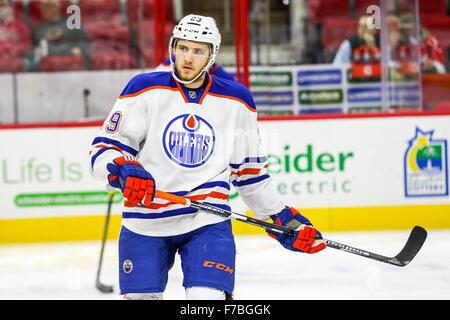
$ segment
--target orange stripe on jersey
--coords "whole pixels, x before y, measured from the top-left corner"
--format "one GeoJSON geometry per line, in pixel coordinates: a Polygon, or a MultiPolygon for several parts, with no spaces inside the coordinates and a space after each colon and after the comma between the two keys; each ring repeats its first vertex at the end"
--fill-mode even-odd
{"type": "Polygon", "coordinates": [[[203,94],[199,101],[199,104],[203,104],[202,103],[211,86],[212,82],[212,75],[209,75],[209,80],[208,85],[207,85],[203,94]]]}
{"type": "MultiPolygon", "coordinates": [[[[235,175],[239,176],[239,177],[243,175],[249,174],[253,174],[255,175],[259,173],[262,169],[262,168],[246,168],[239,171],[232,171],[230,175],[230,176],[235,175]]],[[[265,168],[269,167],[268,166],[267,163],[264,167],[265,168]]]]}
{"type": "MultiPolygon", "coordinates": [[[[228,199],[230,195],[214,191],[212,191],[211,193],[191,196],[185,197],[193,201],[195,201],[204,200],[209,197],[219,199],[228,199]]],[[[149,204],[149,205],[144,207],[144,208],[149,209],[158,209],[166,207],[177,203],[173,202],[168,202],[163,204],[153,203],[149,204]]],[[[135,207],[137,206],[133,203],[128,202],[130,201],[125,201],[124,204],[125,207],[135,207]]]]}
{"type": "MultiPolygon", "coordinates": [[[[150,205],[144,206],[144,208],[148,209],[152,209],[154,210],[162,208],[175,204],[174,202],[168,202],[163,204],[153,203],[148,204],[150,205]]],[[[124,206],[127,207],[137,207],[135,203],[132,203],[126,200],[124,202],[124,206]]]]}
{"type": "MultiPolygon", "coordinates": [[[[179,82],[175,80],[175,82],[178,88],[177,90],[180,91],[181,94],[185,102],[185,103],[189,103],[189,102],[182,89],[179,83],[177,83],[179,82]]],[[[171,73],[174,78],[173,72],[171,72],[171,73]]]]}
{"type": "Polygon", "coordinates": [[[165,86],[154,86],[146,88],[145,88],[135,93],[131,94],[127,94],[123,96],[119,96],[118,98],[120,99],[132,97],[135,97],[141,94],[150,90],[157,89],[164,89],[174,91],[178,91],[178,89],[176,88],[165,86]]]}
{"type": "Polygon", "coordinates": [[[228,199],[230,195],[222,193],[213,191],[207,194],[191,196],[185,197],[193,201],[204,200],[208,197],[210,197],[220,199],[228,199]]]}
{"type": "Polygon", "coordinates": [[[104,148],[111,149],[115,149],[119,151],[123,151],[122,149],[116,146],[110,146],[102,145],[98,145],[94,147],[97,148],[104,148]]]}
{"type": "Polygon", "coordinates": [[[257,174],[263,169],[247,168],[240,171],[232,171],[230,175],[236,175],[240,177],[240,176],[248,174],[257,174]]]}
{"type": "Polygon", "coordinates": [[[207,94],[217,97],[222,98],[230,99],[241,102],[242,103],[251,111],[254,112],[258,111],[254,108],[250,107],[247,103],[240,99],[232,96],[223,95],[209,92],[207,94]]]}

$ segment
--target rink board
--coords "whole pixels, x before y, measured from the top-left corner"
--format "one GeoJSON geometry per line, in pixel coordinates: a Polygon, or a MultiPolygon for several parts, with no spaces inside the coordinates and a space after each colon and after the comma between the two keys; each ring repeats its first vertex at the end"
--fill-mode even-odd
{"type": "MultiPolygon", "coordinates": [[[[420,206],[371,207],[351,208],[309,209],[298,209],[323,233],[330,231],[357,231],[396,230],[411,229],[417,224],[427,229],[450,229],[448,218],[450,210],[450,205],[425,205],[420,206]]],[[[0,243],[52,242],[57,241],[100,240],[103,236],[106,216],[65,217],[18,219],[2,220],[0,224],[0,243]]],[[[264,234],[265,230],[241,222],[233,221],[233,231],[235,235],[249,235],[264,234]]],[[[118,239],[121,221],[121,214],[113,214],[111,218],[107,235],[107,239],[118,239]]]]}
{"type": "MultiPolygon", "coordinates": [[[[282,199],[286,204],[296,207],[322,231],[385,230],[408,229],[417,224],[430,229],[450,228],[450,203],[448,189],[448,141],[450,134],[450,115],[441,114],[399,115],[384,114],[370,117],[365,116],[307,117],[284,120],[274,118],[260,122],[260,135],[267,152],[268,170],[282,199]]],[[[0,243],[62,241],[102,239],[104,226],[107,194],[93,178],[89,170],[88,149],[94,135],[100,128],[100,123],[43,126],[0,127],[0,142],[3,152],[0,156],[1,209],[0,214],[0,243]]],[[[120,198],[113,206],[109,238],[117,238],[120,222],[120,198]]],[[[234,234],[247,234],[264,233],[261,229],[238,222],[234,224],[234,234]]],[[[249,210],[232,188],[230,203],[234,211],[243,213],[249,210]]]]}

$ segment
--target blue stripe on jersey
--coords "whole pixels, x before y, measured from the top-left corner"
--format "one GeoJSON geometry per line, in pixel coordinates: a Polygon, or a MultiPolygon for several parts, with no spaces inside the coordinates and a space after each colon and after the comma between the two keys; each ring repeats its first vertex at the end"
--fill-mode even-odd
{"type": "Polygon", "coordinates": [[[169,210],[159,213],[150,213],[128,212],[123,212],[122,218],[128,218],[149,219],[154,219],[163,218],[180,215],[193,213],[197,211],[197,209],[190,207],[186,207],[184,208],[169,210]]]}
{"type": "Polygon", "coordinates": [[[239,187],[248,185],[252,184],[257,183],[266,179],[270,177],[268,174],[264,174],[264,175],[253,178],[247,179],[242,181],[238,181],[234,180],[232,183],[235,187],[239,187]]]}
{"type": "Polygon", "coordinates": [[[124,144],[123,144],[116,140],[111,139],[104,137],[96,137],[93,142],[92,145],[94,145],[100,143],[104,143],[113,145],[129,153],[134,156],[136,156],[138,152],[138,151],[124,144]]]}
{"type": "MultiPolygon", "coordinates": [[[[126,218],[150,219],[155,219],[164,218],[181,215],[186,214],[194,213],[198,211],[199,210],[191,207],[184,208],[182,208],[164,211],[165,212],[155,213],[149,213],[127,212],[123,212],[122,218],[126,218]]],[[[231,207],[227,205],[221,204],[217,204],[213,203],[203,202],[203,203],[227,210],[231,210],[231,207]]]]}
{"type": "Polygon", "coordinates": [[[136,76],[131,79],[122,92],[119,96],[123,96],[133,94],[145,89],[156,86],[163,86],[167,87],[178,88],[170,72],[164,71],[159,72],[143,73],[136,76]]]}
{"type": "Polygon", "coordinates": [[[237,169],[242,165],[246,163],[262,163],[266,162],[266,157],[248,157],[244,159],[244,161],[238,164],[234,164],[230,163],[229,166],[234,169],[237,169]]]}
{"type": "Polygon", "coordinates": [[[253,98],[250,92],[247,87],[242,84],[238,82],[215,76],[213,79],[209,92],[215,94],[228,96],[236,98],[245,102],[248,106],[256,111],[256,106],[253,98]]]}
{"type": "Polygon", "coordinates": [[[196,190],[209,188],[216,187],[222,187],[228,189],[226,190],[230,190],[230,187],[228,183],[224,181],[211,181],[213,182],[208,182],[197,187],[192,190],[192,191],[196,191],[196,190]]]}

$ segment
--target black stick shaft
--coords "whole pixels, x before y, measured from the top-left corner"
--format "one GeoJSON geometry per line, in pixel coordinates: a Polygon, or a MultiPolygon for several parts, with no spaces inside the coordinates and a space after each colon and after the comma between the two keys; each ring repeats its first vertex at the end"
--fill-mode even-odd
{"type": "MultiPolygon", "coordinates": [[[[389,257],[381,255],[358,248],[327,239],[322,239],[328,247],[357,255],[374,260],[398,266],[404,266],[412,260],[419,250],[426,238],[426,232],[423,228],[416,226],[412,231],[408,240],[400,254],[394,257],[389,257]]],[[[282,232],[290,236],[294,236],[294,230],[288,228],[240,214],[227,210],[210,205],[193,201],[188,204],[192,207],[199,209],[227,218],[236,220],[273,231],[282,232]]]]}
{"type": "Polygon", "coordinates": [[[192,201],[190,206],[195,208],[204,210],[214,214],[219,215],[225,218],[229,218],[259,227],[263,227],[272,231],[282,232],[290,236],[294,236],[294,230],[272,223],[267,222],[244,215],[220,208],[202,203],[192,201]]]}
{"type": "Polygon", "coordinates": [[[111,213],[111,209],[113,201],[114,192],[110,192],[108,196],[108,203],[106,216],[102,241],[100,254],[97,271],[96,282],[96,286],[100,291],[105,292],[112,292],[113,290],[112,286],[107,286],[101,283],[100,281],[100,277],[104,252],[105,245],[107,237],[109,226],[110,217],[111,213]]]}
{"type": "Polygon", "coordinates": [[[97,275],[97,279],[99,279],[102,263],[104,252],[105,245],[107,237],[109,226],[110,215],[112,203],[112,199],[113,193],[110,193],[108,199],[107,213],[106,215],[104,229],[101,247],[100,255],[99,259],[97,275]]]}

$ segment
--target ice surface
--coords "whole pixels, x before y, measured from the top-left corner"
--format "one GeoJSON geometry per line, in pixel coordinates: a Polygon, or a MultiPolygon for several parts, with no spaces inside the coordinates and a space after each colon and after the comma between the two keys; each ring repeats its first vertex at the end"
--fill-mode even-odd
{"type": "MultiPolygon", "coordinates": [[[[422,249],[411,263],[405,267],[397,267],[367,259],[330,248],[314,255],[294,253],[283,248],[274,240],[266,236],[236,236],[237,253],[235,300],[251,300],[354,299],[374,300],[421,299],[450,299],[450,230],[428,230],[428,238],[422,249]]],[[[120,300],[118,281],[117,240],[111,240],[106,243],[101,278],[102,283],[114,285],[114,292],[110,294],[101,293],[94,287],[101,242],[97,241],[8,245],[0,245],[0,300],[32,300],[36,299],[51,300],[120,300]]],[[[409,230],[396,231],[358,232],[330,232],[326,234],[327,238],[387,256],[394,256],[401,250],[408,237],[409,230]]],[[[169,274],[169,280],[164,298],[168,300],[184,299],[184,290],[181,285],[183,277],[178,254],[175,263],[169,274]]]]}

